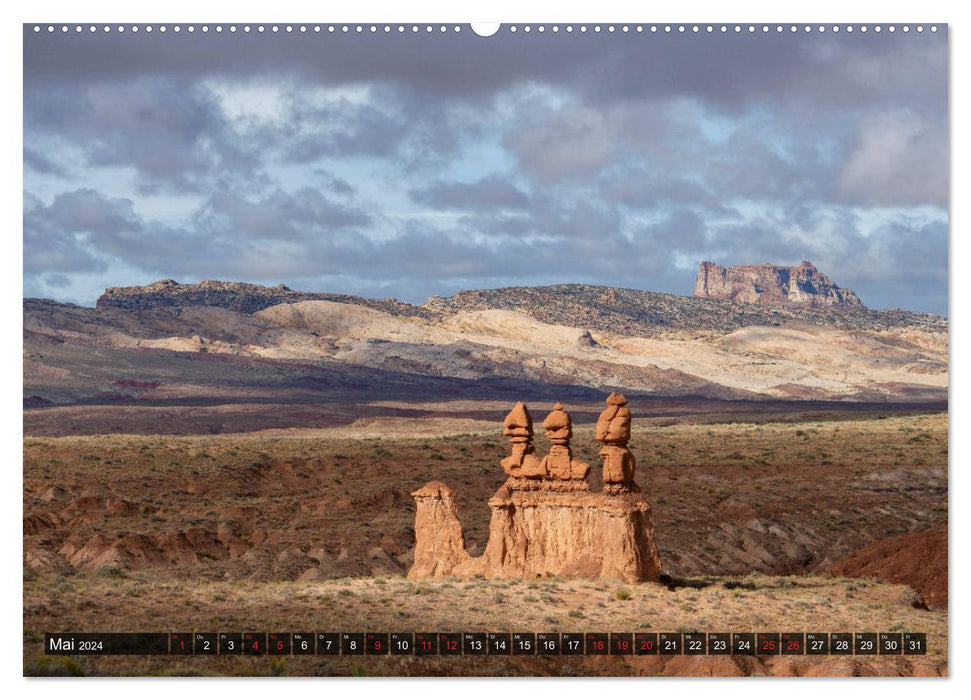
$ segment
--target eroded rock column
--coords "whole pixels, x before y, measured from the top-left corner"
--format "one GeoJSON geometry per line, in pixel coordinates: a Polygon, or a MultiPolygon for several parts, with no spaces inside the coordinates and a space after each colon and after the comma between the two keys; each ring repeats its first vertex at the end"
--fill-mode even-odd
{"type": "Polygon", "coordinates": [[[600,415],[597,422],[595,439],[605,445],[600,452],[603,463],[603,476],[604,492],[610,494],[632,493],[641,490],[634,482],[636,462],[634,457],[627,446],[630,439],[631,413],[627,407],[628,399],[621,394],[611,393],[606,400],[607,407],[600,415]]]}
{"type": "Polygon", "coordinates": [[[445,576],[453,574],[458,566],[467,565],[471,559],[467,552],[461,523],[455,507],[454,492],[447,486],[440,482],[433,481],[411,494],[415,498],[416,506],[415,534],[416,538],[414,563],[409,573],[409,578],[445,576]]]}

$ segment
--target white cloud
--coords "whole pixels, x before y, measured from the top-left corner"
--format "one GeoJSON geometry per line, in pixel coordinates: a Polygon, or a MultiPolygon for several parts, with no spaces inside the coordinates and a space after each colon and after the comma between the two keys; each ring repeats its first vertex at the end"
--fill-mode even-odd
{"type": "Polygon", "coordinates": [[[278,124],[285,121],[288,98],[289,86],[278,82],[271,82],[267,80],[231,81],[220,79],[212,79],[203,82],[203,86],[208,89],[217,100],[222,111],[235,128],[244,131],[257,125],[278,124]]]}

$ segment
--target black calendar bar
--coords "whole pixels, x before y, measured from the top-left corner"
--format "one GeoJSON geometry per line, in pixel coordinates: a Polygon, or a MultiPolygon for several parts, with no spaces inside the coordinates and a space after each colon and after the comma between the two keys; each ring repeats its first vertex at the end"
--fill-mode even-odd
{"type": "Polygon", "coordinates": [[[910,655],[927,653],[927,633],[902,632],[753,632],[446,632],[201,632],[184,631],[156,633],[45,633],[44,654],[55,655],[168,655],[224,656],[245,654],[254,656],[303,655],[380,656],[389,655],[429,656],[526,655],[560,656],[579,655],[749,655],[910,655]]]}
{"type": "MultiPolygon", "coordinates": [[[[45,633],[44,654],[65,655],[145,655],[168,654],[170,633],[45,633]]],[[[187,640],[191,647],[191,634],[187,640]]]]}

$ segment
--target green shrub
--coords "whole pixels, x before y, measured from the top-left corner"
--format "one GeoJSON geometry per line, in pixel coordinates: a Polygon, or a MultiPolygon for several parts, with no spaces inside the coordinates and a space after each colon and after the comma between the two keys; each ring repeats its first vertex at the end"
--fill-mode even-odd
{"type": "Polygon", "coordinates": [[[128,574],[123,567],[116,563],[110,563],[101,566],[96,570],[96,574],[99,576],[111,578],[127,578],[128,574]]]}

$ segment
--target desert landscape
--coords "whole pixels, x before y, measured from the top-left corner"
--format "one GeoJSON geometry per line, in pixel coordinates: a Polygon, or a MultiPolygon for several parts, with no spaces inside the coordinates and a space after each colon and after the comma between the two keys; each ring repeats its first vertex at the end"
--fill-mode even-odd
{"type": "Polygon", "coordinates": [[[22,25],[22,543],[24,676],[846,676],[949,677],[950,237],[950,26],[940,23],[694,24],[594,23],[128,23],[22,25]],[[512,654],[464,636],[462,654],[428,654],[434,634],[508,635],[512,654]],[[556,653],[537,636],[532,655],[514,635],[581,634],[584,654],[556,653]],[[836,634],[830,649],[795,644],[799,634],[836,634]],[[330,656],[331,633],[370,635],[330,656]],[[691,635],[672,656],[664,634],[691,635]],[[112,634],[98,650],[80,635],[112,634]],[[218,635],[249,634],[229,650],[218,635]],[[286,634],[307,634],[286,654],[286,634]],[[412,656],[393,635],[412,635],[412,656]]]}
{"type": "Polygon", "coordinates": [[[368,416],[430,417],[441,400],[471,402],[466,418],[501,418],[480,408],[481,400],[596,401],[612,387],[649,400],[640,415],[678,404],[714,401],[721,411],[785,411],[805,399],[822,411],[832,402],[846,410],[869,405],[945,407],[947,395],[947,320],[939,316],[895,310],[874,312],[858,304],[817,305],[816,298],[780,303],[771,295],[761,302],[699,296],[692,297],[583,285],[469,291],[417,305],[216,281],[183,286],[167,279],[145,287],[109,288],[93,308],[36,299],[24,300],[24,428],[27,435],[164,432],[170,434],[235,432],[269,428],[334,427],[368,416]]]}
{"type": "MultiPolygon", "coordinates": [[[[523,675],[947,675],[948,320],[931,314],[870,310],[807,263],[798,267],[750,266],[733,271],[702,266],[694,297],[581,285],[475,290],[419,305],[226,282],[183,285],[167,280],[144,287],[107,289],[94,309],[39,299],[24,299],[24,669],[26,674],[523,675]],[[572,456],[590,465],[590,489],[604,488],[594,424],[609,392],[624,391],[633,415],[629,448],[637,459],[636,481],[653,509],[654,535],[663,572],[658,583],[562,578],[492,580],[478,576],[407,580],[415,558],[415,502],[410,493],[435,480],[451,486],[470,555],[482,555],[490,531],[487,501],[507,477],[500,463],[510,454],[502,419],[521,400],[541,419],[560,401],[573,417],[572,456]],[[924,657],[791,657],[267,658],[44,657],[43,632],[61,630],[128,631],[135,620],[139,631],[278,629],[386,631],[454,630],[537,631],[918,631],[929,635],[924,657]]],[[[536,453],[550,453],[550,441],[537,432],[536,453]]]]}

